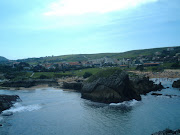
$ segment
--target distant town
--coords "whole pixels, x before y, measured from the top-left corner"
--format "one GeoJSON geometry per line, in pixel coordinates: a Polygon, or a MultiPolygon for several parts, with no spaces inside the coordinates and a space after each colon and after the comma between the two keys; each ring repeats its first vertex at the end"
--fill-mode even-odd
{"type": "MultiPolygon", "coordinates": [[[[89,72],[90,75],[94,74],[97,71],[102,68],[107,68],[116,67],[121,68],[125,70],[131,70],[148,71],[150,70],[154,72],[161,72],[165,69],[179,69],[180,67],[180,47],[169,47],[171,48],[167,48],[160,50],[162,51],[153,51],[158,49],[151,50],[152,53],[149,55],[141,55],[141,54],[136,57],[132,56],[128,58],[127,57],[121,58],[115,58],[108,56],[104,56],[100,58],[96,58],[92,57],[95,59],[90,58],[89,59],[87,55],[81,55],[76,58],[72,61],[55,56],[44,57],[38,58],[31,58],[12,61],[14,60],[5,60],[0,62],[0,80],[9,79],[14,79],[18,80],[32,78],[32,77],[37,78],[43,79],[48,78],[60,78],[64,76],[74,76],[78,75],[83,76],[85,72],[89,72]],[[82,73],[77,73],[77,71],[82,71],[82,73]],[[76,72],[77,74],[73,73],[76,72]]],[[[74,58],[72,54],[71,59],[74,58]]]]}
{"type": "Polygon", "coordinates": [[[9,62],[5,64],[13,68],[17,68],[21,70],[38,72],[51,71],[67,71],[75,69],[87,68],[98,67],[114,67],[114,66],[131,68],[132,67],[136,67],[141,65],[145,67],[152,66],[158,66],[164,63],[165,62],[179,62],[180,60],[180,53],[177,53],[173,55],[171,55],[171,51],[174,51],[174,48],[167,48],[167,50],[165,50],[162,52],[155,52],[153,55],[149,56],[139,56],[135,58],[126,58],[120,59],[105,57],[98,59],[94,59],[86,61],[66,62],[67,61],[61,62],[45,62],[47,61],[36,63],[38,64],[31,64],[24,62],[17,62],[19,61],[13,62],[9,62]]]}

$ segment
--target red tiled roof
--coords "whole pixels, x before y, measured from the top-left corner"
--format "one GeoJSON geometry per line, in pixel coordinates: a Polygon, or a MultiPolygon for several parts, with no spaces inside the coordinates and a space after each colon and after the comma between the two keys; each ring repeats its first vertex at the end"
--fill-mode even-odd
{"type": "Polygon", "coordinates": [[[82,65],[78,62],[70,62],[67,64],[72,65],[82,65]]]}

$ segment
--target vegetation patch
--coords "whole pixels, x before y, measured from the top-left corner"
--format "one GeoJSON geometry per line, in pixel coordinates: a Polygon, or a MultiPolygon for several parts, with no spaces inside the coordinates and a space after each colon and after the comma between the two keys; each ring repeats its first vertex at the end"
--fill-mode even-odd
{"type": "Polygon", "coordinates": [[[113,67],[115,68],[111,68],[103,69],[97,73],[91,76],[87,81],[88,82],[92,82],[97,79],[100,78],[104,77],[108,77],[116,72],[116,73],[121,72],[123,71],[118,67],[113,67]]]}

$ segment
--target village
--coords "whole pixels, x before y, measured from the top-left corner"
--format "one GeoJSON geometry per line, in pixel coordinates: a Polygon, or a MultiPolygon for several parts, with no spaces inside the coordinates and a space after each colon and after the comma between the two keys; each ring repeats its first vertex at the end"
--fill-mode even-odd
{"type": "Polygon", "coordinates": [[[42,72],[55,71],[53,72],[61,71],[65,71],[81,69],[86,68],[92,68],[111,67],[115,67],[130,68],[140,66],[146,67],[153,66],[158,66],[163,64],[164,63],[168,63],[168,62],[172,63],[173,62],[175,63],[180,61],[180,53],[177,53],[173,55],[169,55],[171,51],[174,51],[174,48],[166,48],[168,49],[162,52],[156,52],[152,55],[148,56],[140,56],[133,58],[125,58],[119,59],[106,57],[84,61],[66,62],[67,61],[57,62],[47,62],[47,61],[36,63],[38,64],[30,64],[26,62],[17,62],[9,63],[9,67],[10,66],[13,68],[18,68],[21,70],[37,72],[42,72]]]}

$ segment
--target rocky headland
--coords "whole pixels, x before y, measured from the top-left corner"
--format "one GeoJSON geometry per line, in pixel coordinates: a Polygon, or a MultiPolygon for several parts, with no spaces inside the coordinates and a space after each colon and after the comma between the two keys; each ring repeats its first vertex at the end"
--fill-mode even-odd
{"type": "Polygon", "coordinates": [[[109,69],[101,72],[91,77],[86,81],[84,82],[81,90],[82,96],[82,98],[88,99],[93,101],[105,103],[118,103],[120,102],[132,100],[132,99],[141,100],[141,94],[145,94],[151,91],[155,91],[160,90],[164,87],[160,84],[154,84],[152,80],[151,82],[148,77],[132,75],[130,77],[127,72],[120,70],[109,69]]]}
{"type": "Polygon", "coordinates": [[[22,87],[25,88],[29,88],[34,86],[43,85],[53,86],[57,86],[59,85],[57,81],[53,79],[38,79],[36,80],[27,80],[13,81],[8,81],[4,82],[0,85],[1,87],[10,88],[18,88],[22,87]]]}
{"type": "Polygon", "coordinates": [[[0,95],[0,113],[5,110],[10,108],[11,107],[12,107],[15,102],[21,101],[21,100],[18,95],[0,95]]]}

